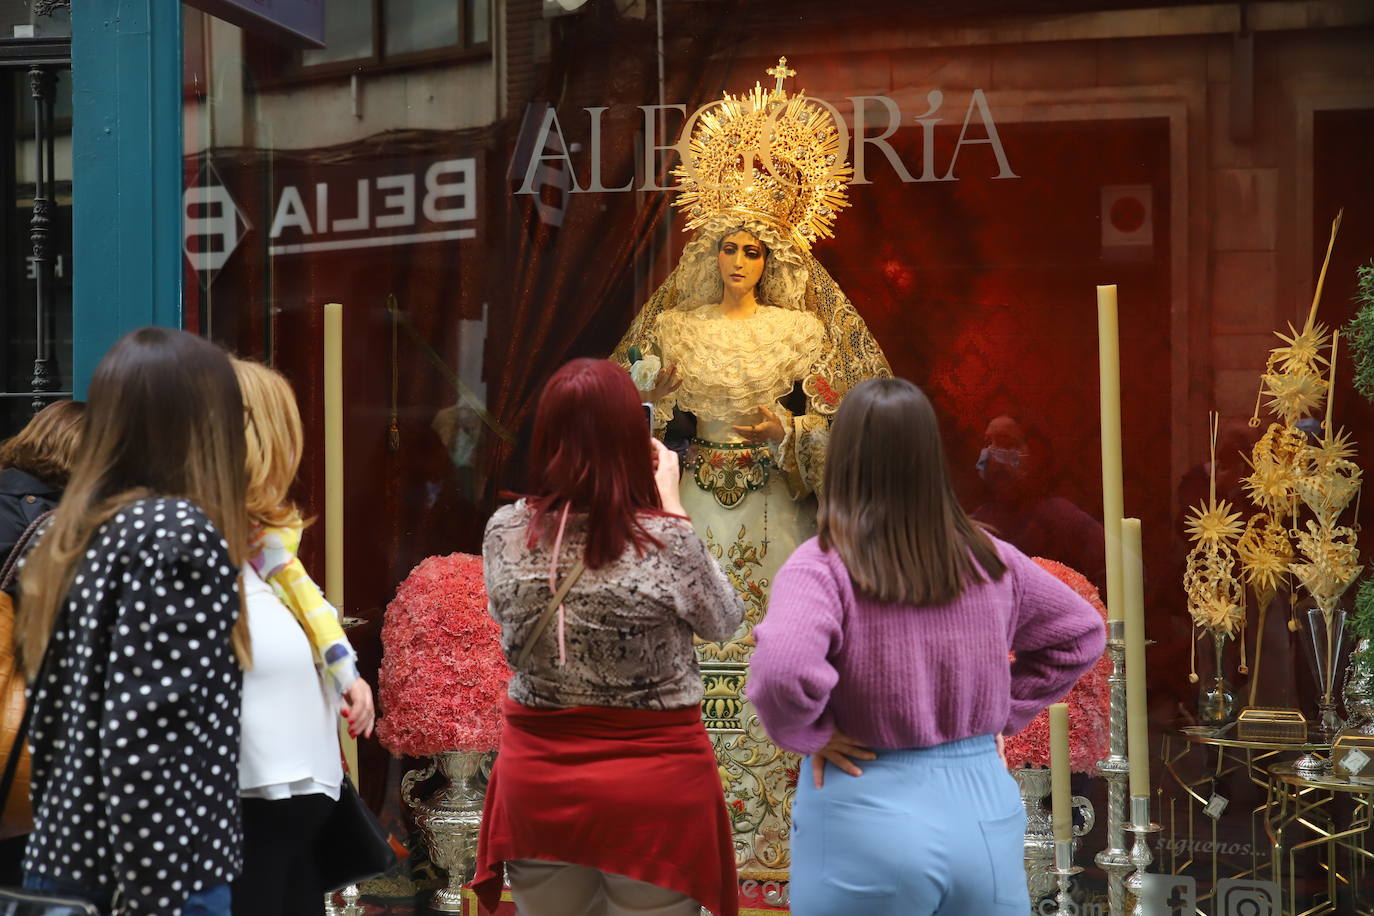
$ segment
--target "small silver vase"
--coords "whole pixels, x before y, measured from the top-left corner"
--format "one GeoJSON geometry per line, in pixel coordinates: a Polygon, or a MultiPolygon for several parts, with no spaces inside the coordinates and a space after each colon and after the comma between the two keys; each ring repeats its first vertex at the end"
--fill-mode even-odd
{"type": "Polygon", "coordinates": [[[1362,637],[1357,643],[1350,657],[1343,689],[1343,696],[1347,719],[1342,735],[1351,734],[1374,736],[1374,665],[1359,665],[1359,660],[1370,649],[1370,640],[1362,637]]]}
{"type": "Polygon", "coordinates": [[[487,781],[495,758],[495,752],[448,751],[435,755],[424,768],[406,773],[401,786],[402,798],[410,808],[429,850],[431,861],[448,874],[448,885],[435,891],[430,904],[431,909],[443,913],[462,913],[462,889],[475,875],[477,842],[487,781]],[[434,775],[437,768],[447,780],[428,798],[421,800],[414,796],[414,787],[434,775]]]}

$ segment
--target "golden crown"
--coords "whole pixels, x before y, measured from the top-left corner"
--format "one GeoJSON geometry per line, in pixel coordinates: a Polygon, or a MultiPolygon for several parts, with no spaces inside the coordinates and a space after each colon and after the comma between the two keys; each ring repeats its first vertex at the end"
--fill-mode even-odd
{"type": "Polygon", "coordinates": [[[790,234],[804,251],[817,239],[834,236],[832,228],[836,212],[849,204],[845,193],[852,171],[843,153],[848,145],[847,129],[825,104],[806,98],[803,91],[791,96],[782,89],[784,80],[796,75],[782,57],[777,67],[765,71],[777,81],[770,91],[759,84],[738,97],[726,92],[721,100],[698,111],[683,128],[692,131],[690,144],[674,174],[679,180],[676,205],[688,214],[687,230],[695,229],[722,214],[756,219],[790,234]]]}

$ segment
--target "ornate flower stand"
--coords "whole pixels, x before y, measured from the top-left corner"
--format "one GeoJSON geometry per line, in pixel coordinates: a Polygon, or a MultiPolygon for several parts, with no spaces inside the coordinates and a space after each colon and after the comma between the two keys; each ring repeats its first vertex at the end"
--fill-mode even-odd
{"type": "Polygon", "coordinates": [[[432,862],[448,873],[448,884],[435,891],[430,903],[430,909],[443,913],[462,913],[462,887],[471,881],[475,872],[477,841],[487,781],[495,758],[495,752],[448,751],[435,755],[424,769],[408,772],[403,779],[401,789],[402,798],[414,813],[414,818],[427,844],[432,862]],[[429,798],[421,800],[414,796],[414,786],[434,775],[437,768],[446,778],[446,782],[429,798]]]}

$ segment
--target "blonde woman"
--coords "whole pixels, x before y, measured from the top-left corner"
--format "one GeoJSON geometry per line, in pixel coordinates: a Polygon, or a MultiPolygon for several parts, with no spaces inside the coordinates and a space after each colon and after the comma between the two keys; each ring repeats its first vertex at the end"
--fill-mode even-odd
{"type": "Polygon", "coordinates": [[[82,445],[61,503],[23,569],[16,634],[19,659],[33,685],[30,693],[33,827],[24,860],[25,887],[83,897],[107,912],[116,903],[121,913],[229,916],[229,883],[241,869],[237,766],[241,667],[252,664],[236,583],[250,541],[244,498],[243,404],[229,359],[216,345],[182,331],[145,327],[123,336],[98,364],[89,384],[89,407],[82,445]]]}
{"type": "Polygon", "coordinates": [[[244,871],[233,887],[233,911],[236,916],[292,916],[323,912],[323,888],[314,866],[314,850],[320,832],[340,794],[342,774],[336,724],[339,709],[348,717],[350,733],[371,735],[374,714],[371,688],[357,673],[355,655],[341,629],[335,609],[328,604],[295,555],[304,522],[287,494],[300,465],[304,444],[298,407],[288,380],[263,364],[235,359],[233,363],[244,399],[248,512],[254,533],[249,559],[243,570],[243,589],[250,634],[256,648],[254,668],[244,676],[239,782],[244,820],[244,871]]]}

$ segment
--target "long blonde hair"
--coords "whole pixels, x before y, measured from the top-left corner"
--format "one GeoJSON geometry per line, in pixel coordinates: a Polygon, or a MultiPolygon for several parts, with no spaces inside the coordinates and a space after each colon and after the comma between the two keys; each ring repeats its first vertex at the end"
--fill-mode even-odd
{"type": "Polygon", "coordinates": [[[276,370],[255,361],[232,358],[232,363],[242,394],[245,410],[246,467],[246,503],[250,519],[254,525],[276,526],[301,524],[300,511],[287,496],[301,464],[304,438],[302,423],[296,398],[288,380],[276,370]]]}
{"type": "MultiPolygon", "coordinates": [[[[180,330],[147,326],[124,335],[103,358],[91,377],[85,430],[80,451],[61,503],[23,570],[15,643],[27,677],[36,677],[54,625],[88,545],[99,527],[132,500],[151,497],[180,497],[197,504],[225,539],[233,565],[241,566],[246,556],[250,528],[245,508],[243,405],[227,354],[212,343],[180,330]]],[[[241,666],[252,664],[246,616],[240,607],[231,640],[241,666]]]]}

